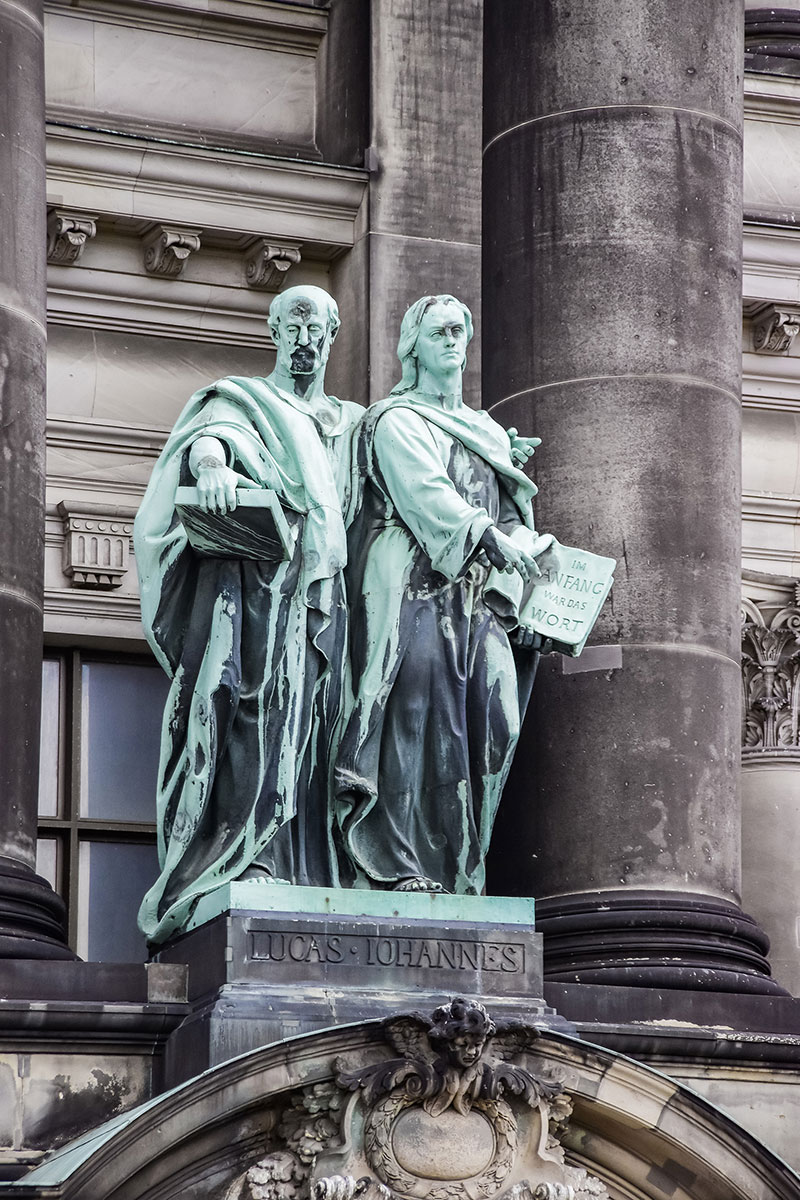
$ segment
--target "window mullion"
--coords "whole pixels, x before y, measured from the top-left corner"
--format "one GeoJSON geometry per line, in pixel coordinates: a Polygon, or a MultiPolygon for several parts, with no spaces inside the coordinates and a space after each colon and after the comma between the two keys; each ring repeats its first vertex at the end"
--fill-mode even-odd
{"type": "Polygon", "coordinates": [[[69,741],[69,769],[65,772],[66,780],[65,815],[69,822],[69,843],[66,849],[68,859],[66,889],[69,911],[69,943],[73,950],[77,950],[79,913],[79,894],[80,884],[78,823],[84,771],[83,755],[81,654],[77,649],[70,654],[67,711],[67,725],[69,741]]]}

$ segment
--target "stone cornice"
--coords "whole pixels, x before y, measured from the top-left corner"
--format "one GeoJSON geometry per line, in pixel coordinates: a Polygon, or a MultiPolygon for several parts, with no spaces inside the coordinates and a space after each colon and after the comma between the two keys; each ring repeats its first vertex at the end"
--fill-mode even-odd
{"type": "Polygon", "coordinates": [[[800,80],[788,77],[782,78],[775,76],[762,76],[745,73],[744,102],[745,120],[751,119],[772,122],[796,123],[800,112],[800,80]]]}
{"type": "MultiPolygon", "coordinates": [[[[110,490],[109,480],[104,478],[95,479],[91,478],[82,478],[76,483],[75,476],[48,474],[47,479],[48,488],[52,488],[60,495],[65,493],[74,494],[74,492],[107,495],[110,490]]],[[[145,491],[144,485],[123,480],[113,480],[113,492],[121,496],[135,498],[131,502],[138,505],[145,491]]]]}
{"type": "Polygon", "coordinates": [[[304,247],[304,257],[328,257],[354,244],[354,224],[367,184],[367,174],[359,169],[233,150],[207,149],[49,122],[47,145],[49,204],[94,214],[140,236],[153,223],[172,223],[202,229],[204,246],[217,234],[229,239],[262,237],[280,242],[283,238],[304,247]]]}
{"type": "MultiPolygon", "coordinates": [[[[134,457],[157,458],[169,433],[169,429],[154,427],[137,427],[119,422],[111,422],[54,415],[47,418],[46,434],[48,446],[74,451],[89,450],[100,451],[104,454],[117,453],[129,458],[134,457]]],[[[81,479],[80,488],[86,487],[86,481],[81,479]]]]}
{"type": "Polygon", "coordinates": [[[118,25],[124,25],[216,41],[256,45],[261,48],[314,56],[327,28],[327,11],[309,4],[283,3],[273,0],[216,0],[213,8],[196,0],[45,0],[45,11],[78,18],[83,17],[118,25]]]}
{"type": "Polygon", "coordinates": [[[744,227],[743,246],[743,304],[746,317],[767,303],[796,302],[800,296],[800,228],[779,228],[748,222],[744,227]]]}
{"type": "Polygon", "coordinates": [[[742,498],[742,512],[743,520],[768,521],[775,524],[786,524],[795,526],[800,524],[800,496],[787,494],[759,492],[744,492],[742,498]]]}
{"type": "Polygon", "coordinates": [[[244,287],[213,287],[201,282],[131,274],[121,270],[90,270],[79,265],[68,270],[50,270],[48,277],[48,320],[51,324],[98,328],[115,331],[262,348],[270,357],[274,352],[266,319],[269,295],[244,287]]]}
{"type": "Polygon", "coordinates": [[[761,356],[746,351],[743,356],[743,407],[753,409],[799,413],[800,409],[800,362],[796,355],[791,357],[761,356]]]}

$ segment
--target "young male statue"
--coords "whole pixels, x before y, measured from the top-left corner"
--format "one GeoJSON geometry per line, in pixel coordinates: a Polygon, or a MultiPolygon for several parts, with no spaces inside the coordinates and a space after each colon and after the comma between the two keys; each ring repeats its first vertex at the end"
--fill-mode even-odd
{"type": "Polygon", "coordinates": [[[484,884],[484,864],[495,816],[518,737],[529,682],[518,677],[512,639],[522,648],[522,674],[535,667],[534,636],[489,595],[490,570],[517,573],[524,581],[539,573],[529,548],[536,545],[531,500],[536,488],[515,464],[524,461],[538,441],[511,437],[486,412],[470,410],[462,402],[461,378],[473,325],[468,308],[450,295],[420,298],[404,315],[398,349],[403,377],[389,398],[367,409],[358,432],[358,464],[364,478],[364,502],[351,528],[347,576],[351,605],[351,661],[355,698],[344,725],[335,768],[335,808],[337,835],[342,853],[342,876],[358,886],[480,894],[484,884]]]}
{"type": "Polygon", "coordinates": [[[155,468],[136,521],[134,533],[144,627],[153,651],[172,681],[164,718],[157,801],[160,876],[142,902],[138,923],[151,944],[161,944],[184,928],[200,897],[224,883],[244,879],[326,885],[332,882],[327,830],[328,742],[338,710],[346,652],[346,615],[342,574],[347,552],[343,512],[350,504],[351,432],[364,409],[328,396],[324,389],[325,365],[340,322],[335,301],[318,287],[291,287],[273,300],[268,318],[277,349],[277,365],[269,378],[226,378],[196,393],[182,412],[155,468]],[[236,486],[275,489],[297,532],[292,556],[281,562],[195,555],[175,506],[177,487],[196,483],[200,507],[224,517],[236,508],[236,486]]]}

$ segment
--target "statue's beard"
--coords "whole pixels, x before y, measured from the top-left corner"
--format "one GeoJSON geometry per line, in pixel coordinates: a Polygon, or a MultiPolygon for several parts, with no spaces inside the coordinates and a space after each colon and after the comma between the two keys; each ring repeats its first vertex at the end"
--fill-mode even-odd
{"type": "Polygon", "coordinates": [[[291,370],[292,374],[309,374],[316,370],[319,365],[316,351],[311,346],[302,346],[295,349],[291,355],[291,370]]]}

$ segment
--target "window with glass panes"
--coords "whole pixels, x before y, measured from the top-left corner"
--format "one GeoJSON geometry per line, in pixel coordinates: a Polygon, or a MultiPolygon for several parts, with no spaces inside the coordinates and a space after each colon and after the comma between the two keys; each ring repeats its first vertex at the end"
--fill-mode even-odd
{"type": "Polygon", "coordinates": [[[157,876],[155,797],[161,722],[169,682],[158,664],[142,657],[95,655],[81,650],[49,651],[44,658],[37,869],[64,899],[68,908],[70,944],[80,957],[92,961],[142,961],[147,957],[144,940],[138,932],[135,919],[142,896],[157,876]]]}

